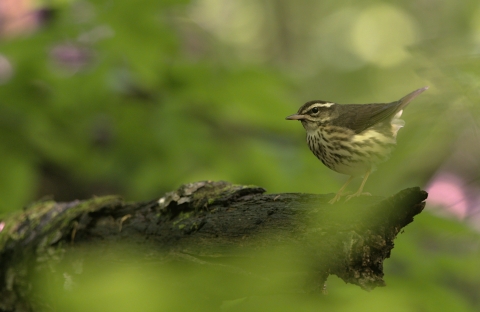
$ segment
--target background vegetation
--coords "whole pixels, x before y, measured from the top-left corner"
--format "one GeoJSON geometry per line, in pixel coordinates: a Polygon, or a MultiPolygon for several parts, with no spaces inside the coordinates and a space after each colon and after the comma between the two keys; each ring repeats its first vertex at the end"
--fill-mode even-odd
{"type": "MultiPolygon", "coordinates": [[[[398,147],[390,161],[370,177],[365,190],[377,195],[388,195],[406,187],[419,185],[431,191],[428,209],[401,235],[386,268],[388,287],[367,293],[331,278],[330,295],[325,298],[260,298],[252,306],[273,309],[328,309],[383,310],[386,303],[400,311],[475,311],[480,307],[479,237],[474,228],[480,229],[478,184],[480,147],[478,133],[480,89],[480,6],[476,0],[452,1],[334,1],[238,0],[90,1],[58,0],[54,1],[2,0],[0,15],[0,213],[12,212],[46,196],[67,201],[105,194],[121,194],[128,200],[146,200],[158,197],[184,183],[200,180],[225,180],[236,183],[260,185],[272,193],[289,192],[334,193],[347,178],[324,167],[307,149],[301,124],[283,120],[312,98],[344,103],[393,102],[414,89],[429,85],[430,89],[413,102],[403,114],[407,126],[399,132],[398,147]],[[447,208],[434,208],[439,202],[447,208]]],[[[153,300],[152,308],[176,307],[183,297],[181,290],[165,286],[177,277],[155,267],[159,280],[139,292],[148,275],[126,269],[117,287],[127,302],[149,302],[167,288],[169,300],[153,300]]],[[[96,287],[83,289],[82,300],[57,303],[83,310],[99,292],[96,287]]],[[[206,289],[214,289],[216,281],[198,275],[184,277],[206,289]]],[[[235,281],[220,281],[231,286],[230,298],[235,298],[235,281]]],[[[113,273],[106,268],[102,280],[111,281],[113,273]]],[[[197,305],[202,295],[192,292],[192,302],[197,305]]],[[[104,290],[112,287],[105,281],[104,290]]]]}

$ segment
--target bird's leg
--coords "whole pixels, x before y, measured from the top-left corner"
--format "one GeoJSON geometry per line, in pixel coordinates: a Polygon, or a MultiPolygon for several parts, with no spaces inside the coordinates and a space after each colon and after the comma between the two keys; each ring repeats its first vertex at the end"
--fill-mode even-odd
{"type": "Polygon", "coordinates": [[[363,180],[358,190],[353,194],[346,197],[346,201],[350,200],[351,198],[360,196],[361,195],[372,195],[369,193],[362,193],[364,186],[371,172],[371,170],[368,170],[364,176],[363,180]]]}
{"type": "Polygon", "coordinates": [[[346,182],[340,189],[336,194],[334,198],[328,202],[330,203],[331,204],[332,204],[339,200],[341,197],[344,190],[350,183],[353,179],[355,177],[351,176],[350,177],[346,182]]]}

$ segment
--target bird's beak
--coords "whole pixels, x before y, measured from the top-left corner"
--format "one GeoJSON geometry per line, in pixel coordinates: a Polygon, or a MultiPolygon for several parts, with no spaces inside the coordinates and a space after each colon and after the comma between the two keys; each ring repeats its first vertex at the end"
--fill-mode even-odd
{"type": "Polygon", "coordinates": [[[286,120],[301,120],[305,119],[305,115],[295,114],[289,116],[288,117],[287,115],[286,120]]]}

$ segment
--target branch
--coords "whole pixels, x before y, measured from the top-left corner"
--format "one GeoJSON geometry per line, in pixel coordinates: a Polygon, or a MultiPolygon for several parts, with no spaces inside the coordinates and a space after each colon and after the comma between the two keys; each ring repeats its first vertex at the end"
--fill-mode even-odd
{"type": "MultiPolygon", "coordinates": [[[[333,205],[327,204],[332,195],[290,194],[265,194],[262,187],[235,185],[225,182],[204,181],[185,185],[157,200],[140,203],[126,203],[118,197],[110,196],[66,203],[48,201],[36,203],[26,210],[5,220],[5,227],[0,234],[0,307],[6,310],[19,302],[26,302],[28,279],[35,266],[52,253],[52,248],[68,252],[81,246],[95,244],[116,245],[120,242],[132,242],[138,245],[152,244],[172,261],[186,261],[203,265],[210,265],[234,274],[248,275],[254,278],[264,278],[261,273],[250,272],[218,261],[212,263],[203,259],[221,254],[231,257],[242,257],[263,246],[293,246],[298,263],[311,268],[305,275],[309,291],[321,289],[329,274],[335,274],[346,282],[358,285],[366,290],[385,285],[383,278],[383,261],[389,257],[397,234],[423,210],[427,193],[417,188],[406,189],[389,198],[375,197],[359,197],[348,202],[333,205]]],[[[292,249],[284,248],[285,256],[291,256],[292,249]]]]}

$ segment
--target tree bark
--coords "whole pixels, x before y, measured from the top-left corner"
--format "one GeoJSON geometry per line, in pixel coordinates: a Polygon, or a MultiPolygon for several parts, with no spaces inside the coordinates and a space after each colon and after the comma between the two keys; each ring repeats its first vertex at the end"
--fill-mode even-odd
{"type": "Polygon", "coordinates": [[[283,250],[288,257],[294,249],[296,262],[311,269],[304,274],[307,290],[321,290],[328,276],[333,273],[348,283],[355,284],[366,290],[385,285],[383,278],[383,261],[389,257],[397,234],[423,210],[427,193],[418,187],[406,189],[388,198],[366,196],[353,199],[345,203],[327,204],[332,195],[320,195],[289,193],[283,194],[265,194],[262,187],[235,185],[225,182],[204,181],[185,185],[159,199],[141,203],[126,203],[116,195],[66,203],[47,201],[36,203],[24,211],[3,220],[4,227],[0,234],[0,309],[8,311],[22,307],[26,311],[31,310],[29,303],[29,278],[35,268],[46,261],[62,258],[64,254],[83,246],[92,244],[109,246],[124,242],[153,246],[157,256],[172,261],[188,261],[202,266],[209,265],[215,266],[232,274],[244,274],[257,278],[262,278],[261,270],[253,272],[222,263],[220,255],[232,257],[252,256],[251,250],[260,250],[266,246],[289,246],[283,250]],[[213,263],[207,259],[214,254],[217,260],[213,263]]]}

